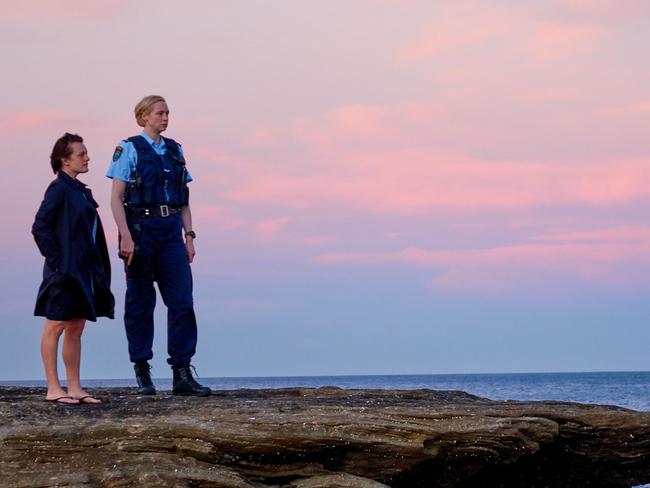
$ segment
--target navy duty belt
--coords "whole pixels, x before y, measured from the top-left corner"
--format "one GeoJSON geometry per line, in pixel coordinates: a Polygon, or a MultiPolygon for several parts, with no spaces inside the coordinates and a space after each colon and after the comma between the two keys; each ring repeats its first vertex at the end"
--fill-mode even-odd
{"type": "Polygon", "coordinates": [[[156,205],[158,206],[141,207],[137,207],[125,206],[125,209],[127,216],[135,217],[139,218],[154,217],[167,217],[172,214],[180,213],[182,209],[181,207],[173,207],[166,205],[156,205]]]}

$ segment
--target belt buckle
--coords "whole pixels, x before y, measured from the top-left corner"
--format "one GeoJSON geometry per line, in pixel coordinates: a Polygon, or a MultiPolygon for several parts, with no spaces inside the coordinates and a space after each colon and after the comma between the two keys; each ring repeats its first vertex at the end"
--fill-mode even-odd
{"type": "Polygon", "coordinates": [[[169,207],[166,205],[161,205],[160,208],[160,212],[162,217],[168,217],[169,215],[169,207]]]}

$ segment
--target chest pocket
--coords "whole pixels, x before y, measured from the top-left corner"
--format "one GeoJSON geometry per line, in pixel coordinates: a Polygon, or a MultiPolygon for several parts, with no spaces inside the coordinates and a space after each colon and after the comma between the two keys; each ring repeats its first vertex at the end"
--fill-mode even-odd
{"type": "Polygon", "coordinates": [[[162,158],[150,148],[146,151],[146,155],[141,153],[138,149],[138,158],[137,171],[140,181],[140,197],[143,205],[163,204],[168,202],[161,201],[158,190],[161,185],[163,166],[162,158]]]}

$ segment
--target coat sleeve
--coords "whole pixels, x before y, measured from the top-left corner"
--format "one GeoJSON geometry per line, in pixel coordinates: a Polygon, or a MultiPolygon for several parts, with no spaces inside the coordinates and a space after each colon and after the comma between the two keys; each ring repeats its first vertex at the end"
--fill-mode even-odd
{"type": "Polygon", "coordinates": [[[51,184],[46,191],[44,198],[36,214],[32,229],[32,233],[40,252],[45,258],[48,266],[54,271],[58,270],[61,263],[62,251],[59,244],[56,239],[55,230],[63,204],[64,196],[64,192],[60,185],[51,184]]]}

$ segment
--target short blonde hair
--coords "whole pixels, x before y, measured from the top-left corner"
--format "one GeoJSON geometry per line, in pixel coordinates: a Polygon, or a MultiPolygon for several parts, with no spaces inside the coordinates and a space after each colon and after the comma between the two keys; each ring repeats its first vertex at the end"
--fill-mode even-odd
{"type": "Polygon", "coordinates": [[[145,127],[144,116],[149,114],[154,104],[161,101],[166,103],[166,100],[162,96],[156,95],[150,95],[144,97],[135,107],[134,111],[137,124],[142,127],[145,127]]]}

